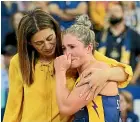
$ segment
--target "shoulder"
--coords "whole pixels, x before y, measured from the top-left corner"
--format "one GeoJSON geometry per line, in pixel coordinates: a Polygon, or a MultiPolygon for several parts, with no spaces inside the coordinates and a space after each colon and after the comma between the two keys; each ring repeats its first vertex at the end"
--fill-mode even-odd
{"type": "Polygon", "coordinates": [[[14,65],[18,65],[19,63],[19,57],[18,53],[14,55],[10,61],[10,65],[13,64],[14,65]]]}
{"type": "Polygon", "coordinates": [[[131,118],[138,119],[138,116],[133,112],[129,112],[128,114],[128,118],[131,118]]]}
{"type": "Polygon", "coordinates": [[[126,26],[126,28],[128,31],[129,32],[133,35],[130,35],[134,38],[140,37],[140,34],[135,30],[131,29],[131,28],[126,26]]]}
{"type": "Polygon", "coordinates": [[[101,69],[106,69],[111,67],[107,64],[107,63],[99,61],[97,62],[99,66],[101,69]]]}
{"type": "Polygon", "coordinates": [[[95,61],[97,62],[93,64],[93,67],[96,68],[103,69],[107,69],[111,67],[106,63],[101,61],[95,61]]]}

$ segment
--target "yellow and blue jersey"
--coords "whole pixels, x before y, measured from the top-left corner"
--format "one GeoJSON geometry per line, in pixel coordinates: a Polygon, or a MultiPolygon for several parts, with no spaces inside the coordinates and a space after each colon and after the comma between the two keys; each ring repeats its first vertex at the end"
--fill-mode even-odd
{"type": "Polygon", "coordinates": [[[108,96],[98,95],[95,99],[91,101],[88,105],[79,110],[77,113],[75,113],[73,122],[119,122],[120,116],[119,98],[119,95],[113,96],[108,96]]]}

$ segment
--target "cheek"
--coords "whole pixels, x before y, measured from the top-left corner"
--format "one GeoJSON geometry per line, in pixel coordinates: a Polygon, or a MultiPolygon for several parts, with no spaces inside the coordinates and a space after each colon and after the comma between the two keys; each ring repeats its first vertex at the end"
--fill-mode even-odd
{"type": "Polygon", "coordinates": [[[63,49],[63,54],[66,55],[66,51],[64,50],[63,49]]]}
{"type": "Polygon", "coordinates": [[[78,48],[73,50],[73,55],[75,55],[79,57],[84,57],[86,53],[86,51],[82,48],[78,48]]]}

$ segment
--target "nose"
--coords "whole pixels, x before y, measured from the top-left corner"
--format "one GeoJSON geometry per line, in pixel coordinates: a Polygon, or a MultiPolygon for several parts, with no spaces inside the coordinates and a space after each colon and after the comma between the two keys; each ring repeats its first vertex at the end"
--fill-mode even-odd
{"type": "Polygon", "coordinates": [[[69,55],[67,54],[72,54],[71,50],[70,49],[66,49],[64,52],[64,54],[69,55]]]}
{"type": "Polygon", "coordinates": [[[44,45],[44,49],[48,50],[51,49],[51,44],[49,42],[45,41],[44,45]]]}

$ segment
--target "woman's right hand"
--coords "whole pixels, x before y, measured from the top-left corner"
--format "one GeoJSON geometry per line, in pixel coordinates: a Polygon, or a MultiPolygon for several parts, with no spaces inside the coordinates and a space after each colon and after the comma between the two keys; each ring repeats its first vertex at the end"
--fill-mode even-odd
{"type": "Polygon", "coordinates": [[[71,54],[67,54],[69,55],[63,55],[56,58],[54,62],[54,66],[56,73],[59,72],[63,72],[61,71],[65,72],[70,68],[71,64],[71,54]]]}

